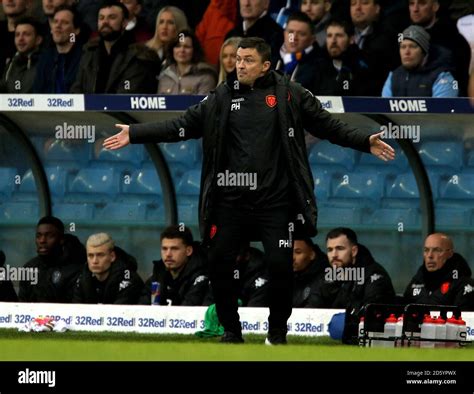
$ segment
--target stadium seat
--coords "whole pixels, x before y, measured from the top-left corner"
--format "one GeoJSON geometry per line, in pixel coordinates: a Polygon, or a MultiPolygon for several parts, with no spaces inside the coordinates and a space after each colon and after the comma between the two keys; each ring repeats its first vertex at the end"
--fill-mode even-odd
{"type": "Polygon", "coordinates": [[[338,145],[333,144],[325,140],[317,143],[312,147],[309,156],[309,161],[311,165],[333,165],[335,170],[339,167],[342,170],[348,171],[353,169],[355,164],[357,161],[359,153],[352,149],[345,148],[338,145]]]}
{"type": "Polygon", "coordinates": [[[125,203],[121,202],[110,202],[105,205],[96,215],[97,219],[99,219],[104,222],[120,222],[125,221],[130,222],[145,221],[146,216],[147,204],[143,202],[125,203]]]}
{"type": "Polygon", "coordinates": [[[58,203],[54,202],[52,208],[53,214],[63,220],[80,221],[89,221],[94,219],[95,213],[95,207],[93,203],[58,203]]]}
{"type": "Polygon", "coordinates": [[[354,171],[366,172],[370,171],[382,174],[397,174],[401,172],[405,172],[409,165],[408,161],[404,152],[400,149],[395,148],[396,155],[394,160],[386,162],[384,162],[378,158],[371,154],[361,153],[359,161],[357,165],[354,169],[354,171]]]}
{"type": "Polygon", "coordinates": [[[405,229],[406,226],[411,227],[418,225],[420,221],[420,215],[418,209],[412,208],[380,208],[376,209],[365,224],[377,226],[391,226],[395,229],[398,229],[399,224],[402,223],[405,229]]]}
{"type": "Polygon", "coordinates": [[[360,224],[362,219],[363,210],[358,207],[338,206],[337,204],[323,203],[318,203],[318,225],[325,227],[328,226],[334,227],[337,226],[350,226],[360,224]]]}
{"type": "Polygon", "coordinates": [[[452,199],[457,200],[465,200],[466,205],[470,205],[474,208],[474,173],[460,173],[447,178],[443,178],[440,182],[439,191],[439,195],[440,199],[444,200],[448,200],[452,199]]]}
{"type": "MultiPolygon", "coordinates": [[[[45,170],[51,194],[54,196],[62,196],[65,194],[67,185],[67,178],[68,174],[67,171],[58,166],[44,168],[45,170]]],[[[33,174],[32,170],[28,170],[23,176],[19,189],[20,192],[25,194],[30,193],[37,194],[37,188],[35,180],[33,174]]]]}
{"type": "Polygon", "coordinates": [[[326,201],[330,195],[331,181],[331,174],[325,171],[320,171],[318,167],[311,167],[312,174],[314,183],[314,191],[317,201],[326,201]]]}
{"type": "Polygon", "coordinates": [[[17,169],[9,167],[0,167],[0,196],[1,200],[9,198],[16,189],[15,180],[15,176],[18,175],[17,169]]]}
{"type": "Polygon", "coordinates": [[[194,225],[198,223],[198,212],[199,200],[200,186],[201,170],[192,170],[185,173],[179,182],[176,190],[177,194],[178,212],[178,219],[182,222],[186,223],[190,225],[194,225]]]}
{"type": "Polygon", "coordinates": [[[71,183],[70,191],[64,198],[69,202],[88,202],[103,203],[113,199],[118,194],[120,178],[117,172],[116,172],[111,168],[107,169],[87,168],[79,171],[78,173],[71,183]]]}
{"type": "Polygon", "coordinates": [[[454,141],[430,141],[422,144],[418,152],[425,166],[431,167],[433,171],[442,171],[456,169],[460,169],[463,165],[463,147],[462,143],[454,141]]]}
{"type": "Polygon", "coordinates": [[[179,182],[176,190],[178,195],[187,195],[198,196],[200,192],[201,169],[197,170],[195,169],[185,173],[179,182]]]}
{"type": "Polygon", "coordinates": [[[474,211],[468,207],[456,206],[446,206],[439,204],[435,207],[435,221],[437,228],[441,230],[445,227],[452,227],[457,228],[470,226],[471,222],[471,217],[474,211]]]}
{"type": "Polygon", "coordinates": [[[374,204],[374,202],[379,203],[384,193],[384,184],[385,178],[379,174],[367,172],[369,173],[350,173],[339,176],[334,176],[332,182],[332,191],[331,195],[335,198],[342,199],[359,199],[360,205],[374,204]]]}
{"type": "Polygon", "coordinates": [[[144,158],[144,147],[142,144],[136,145],[131,144],[124,147],[122,149],[114,150],[105,149],[102,145],[104,139],[102,138],[95,142],[94,151],[94,155],[95,159],[99,162],[113,162],[115,165],[120,164],[132,164],[136,167],[138,167],[144,158]]]}
{"type": "Polygon", "coordinates": [[[73,141],[51,139],[45,142],[45,160],[48,165],[57,164],[64,168],[73,168],[77,169],[84,168],[92,157],[92,144],[82,141],[73,141]]]}
{"type": "Polygon", "coordinates": [[[158,196],[162,196],[162,192],[161,183],[158,173],[154,167],[147,167],[137,170],[131,174],[129,182],[124,182],[122,186],[123,193],[127,195],[135,195],[155,197],[158,196]]]}
{"type": "Polygon", "coordinates": [[[39,215],[39,207],[38,202],[32,201],[27,202],[9,202],[0,204],[0,221],[17,222],[37,222],[39,215]]]}
{"type": "Polygon", "coordinates": [[[202,159],[202,154],[201,141],[199,140],[191,139],[191,140],[172,143],[164,143],[160,144],[161,149],[166,160],[170,167],[173,174],[180,176],[185,172],[199,166],[202,159]]]}

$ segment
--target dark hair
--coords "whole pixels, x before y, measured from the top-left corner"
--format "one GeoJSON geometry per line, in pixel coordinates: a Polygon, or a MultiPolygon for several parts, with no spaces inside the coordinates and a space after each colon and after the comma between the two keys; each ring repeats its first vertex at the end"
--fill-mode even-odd
{"type": "Polygon", "coordinates": [[[314,244],[311,238],[308,237],[304,238],[300,238],[296,237],[295,240],[296,241],[300,241],[304,242],[312,249],[314,248],[314,244]]]}
{"type": "Polygon", "coordinates": [[[337,26],[342,27],[346,34],[350,37],[354,35],[355,33],[354,25],[350,21],[343,19],[332,19],[328,24],[326,27],[326,31],[331,26],[337,26]]]}
{"type": "Polygon", "coordinates": [[[305,23],[309,26],[311,34],[314,34],[315,27],[310,18],[306,13],[299,11],[295,11],[288,17],[286,26],[288,27],[289,22],[293,21],[297,21],[305,23]]]}
{"type": "Polygon", "coordinates": [[[59,219],[53,216],[45,216],[39,220],[37,224],[37,227],[44,224],[48,224],[53,226],[63,235],[65,230],[63,222],[59,219]]]}
{"type": "Polygon", "coordinates": [[[34,28],[36,35],[44,36],[44,32],[41,23],[36,18],[29,16],[24,16],[16,20],[14,24],[15,28],[20,25],[27,24],[31,25],[34,28]]]}
{"type": "Polygon", "coordinates": [[[123,13],[124,19],[128,19],[129,18],[129,14],[128,10],[125,6],[125,5],[120,2],[116,0],[103,0],[99,8],[99,11],[104,8],[107,8],[115,6],[120,8],[121,9],[123,13]]]}
{"type": "Polygon", "coordinates": [[[193,242],[193,238],[192,233],[188,227],[184,227],[184,230],[181,226],[173,225],[164,229],[160,237],[160,241],[163,241],[164,238],[171,239],[175,239],[177,238],[182,239],[183,243],[187,246],[191,246],[193,242]]]}
{"type": "Polygon", "coordinates": [[[326,236],[326,240],[331,239],[337,238],[342,235],[344,235],[348,238],[349,242],[353,245],[357,245],[358,241],[356,233],[351,229],[346,227],[337,227],[339,228],[335,228],[328,232],[326,236]]]}
{"type": "Polygon", "coordinates": [[[68,11],[72,13],[73,17],[73,24],[75,28],[80,28],[82,24],[82,20],[79,13],[78,13],[76,8],[73,6],[62,5],[58,7],[54,10],[53,19],[58,12],[63,11],[68,11]]]}
{"type": "Polygon", "coordinates": [[[182,40],[187,37],[191,38],[193,49],[193,55],[191,61],[194,65],[204,60],[203,50],[196,36],[191,30],[187,29],[183,29],[177,34],[176,38],[171,41],[168,47],[167,52],[168,64],[176,64],[176,60],[174,58],[173,53],[173,49],[180,44],[182,40]]]}
{"type": "Polygon", "coordinates": [[[271,61],[271,47],[266,41],[261,38],[257,37],[246,37],[241,40],[238,47],[244,49],[250,48],[251,49],[256,49],[258,53],[261,57],[263,62],[267,61],[271,61]]]}

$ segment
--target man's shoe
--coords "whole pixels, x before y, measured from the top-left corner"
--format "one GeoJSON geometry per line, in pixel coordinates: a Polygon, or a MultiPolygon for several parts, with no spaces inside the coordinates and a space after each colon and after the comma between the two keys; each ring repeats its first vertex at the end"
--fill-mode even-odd
{"type": "Polygon", "coordinates": [[[223,343],[244,343],[244,341],[241,334],[236,334],[232,332],[228,331],[227,330],[221,338],[220,342],[223,343]]]}
{"type": "Polygon", "coordinates": [[[286,335],[287,334],[279,333],[278,334],[268,335],[265,341],[265,345],[271,346],[276,345],[282,345],[287,344],[286,335]]]}

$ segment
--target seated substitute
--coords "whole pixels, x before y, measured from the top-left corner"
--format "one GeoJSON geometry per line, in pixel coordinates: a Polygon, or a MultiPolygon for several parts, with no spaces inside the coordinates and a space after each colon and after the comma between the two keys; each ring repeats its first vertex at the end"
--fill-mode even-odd
{"type": "Polygon", "coordinates": [[[395,293],[390,277],[384,268],[376,262],[370,252],[365,246],[358,243],[357,235],[352,229],[341,227],[331,230],[326,237],[327,255],[330,265],[325,271],[319,284],[314,286],[308,302],[308,307],[317,308],[334,308],[346,309],[344,333],[342,339],[344,343],[354,343],[353,338],[357,336],[357,330],[359,322],[359,314],[364,306],[370,303],[394,303],[395,293]]]}
{"type": "Polygon", "coordinates": [[[74,290],[73,303],[100,304],[137,304],[144,285],[142,280],[136,271],[137,265],[135,258],[129,255],[119,247],[115,246],[114,240],[106,233],[92,234],[88,239],[86,244],[87,254],[87,263],[83,268],[82,272],[78,279],[74,290]]]}
{"type": "Polygon", "coordinates": [[[324,275],[325,268],[329,267],[328,259],[325,253],[321,251],[318,245],[314,244],[310,238],[295,240],[293,247],[293,266],[294,278],[293,301],[293,308],[299,308],[308,307],[310,295],[312,288],[318,284],[324,275]]]}
{"type": "Polygon", "coordinates": [[[162,259],[158,261],[153,261],[153,274],[146,282],[140,301],[141,304],[151,304],[151,290],[152,282],[158,282],[160,285],[160,305],[182,305],[191,306],[202,305],[205,296],[208,290],[207,258],[198,243],[193,241],[193,237],[191,232],[187,227],[175,226],[169,226],[161,233],[161,255],[162,259]]]}
{"type": "Polygon", "coordinates": [[[74,285],[86,258],[85,248],[76,236],[64,233],[64,223],[59,219],[52,216],[45,216],[39,220],[36,230],[36,246],[38,255],[26,263],[23,267],[38,270],[38,282],[35,284],[25,281],[20,282],[19,289],[19,300],[22,302],[38,302],[67,303],[71,302],[74,289],[74,285]]]}
{"type": "Polygon", "coordinates": [[[414,303],[444,305],[453,305],[458,306],[463,310],[474,310],[474,282],[471,276],[471,270],[466,260],[459,254],[454,252],[454,246],[452,240],[446,234],[440,233],[435,233],[428,236],[425,240],[423,252],[424,260],[422,265],[417,272],[408,285],[404,293],[404,298],[406,303],[414,303]]]}

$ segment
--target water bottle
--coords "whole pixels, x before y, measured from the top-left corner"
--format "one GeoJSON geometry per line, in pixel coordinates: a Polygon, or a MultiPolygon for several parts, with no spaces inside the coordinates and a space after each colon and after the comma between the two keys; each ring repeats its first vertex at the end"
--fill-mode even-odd
{"type": "MultiPolygon", "coordinates": [[[[458,335],[459,327],[458,320],[453,316],[449,318],[448,318],[446,322],[446,339],[449,340],[456,340],[458,339],[458,335]]],[[[452,348],[458,346],[458,344],[454,342],[446,342],[446,347],[452,348]]]]}
{"type": "Polygon", "coordinates": [[[446,321],[440,316],[432,320],[436,326],[436,331],[435,336],[438,341],[435,343],[435,347],[445,347],[445,341],[447,333],[446,322],[446,321]]]}
{"type": "Polygon", "coordinates": [[[153,281],[151,284],[151,305],[160,305],[160,283],[156,281],[153,281]]]}
{"type": "MultiPolygon", "coordinates": [[[[360,319],[358,327],[358,340],[359,346],[364,346],[364,339],[365,335],[364,324],[364,319],[363,315],[360,319]]],[[[368,346],[368,344],[369,343],[365,342],[365,346],[368,346]]]]}
{"type": "MultiPolygon", "coordinates": [[[[425,315],[423,322],[421,325],[421,339],[435,339],[436,335],[436,325],[430,315],[425,315]]],[[[434,348],[435,346],[435,342],[433,341],[420,341],[420,347],[423,348],[434,348]]]]}
{"type": "Polygon", "coordinates": [[[397,320],[395,331],[395,337],[397,338],[395,344],[396,347],[401,346],[401,339],[403,335],[403,315],[401,315],[397,320]]]}
{"type": "MultiPolygon", "coordinates": [[[[394,314],[390,314],[390,316],[385,320],[384,331],[384,338],[388,339],[389,338],[393,338],[397,335],[395,335],[396,331],[397,319],[395,315],[394,314]]],[[[383,342],[384,347],[393,347],[395,346],[395,342],[393,339],[389,341],[387,340],[383,342]]]]}

